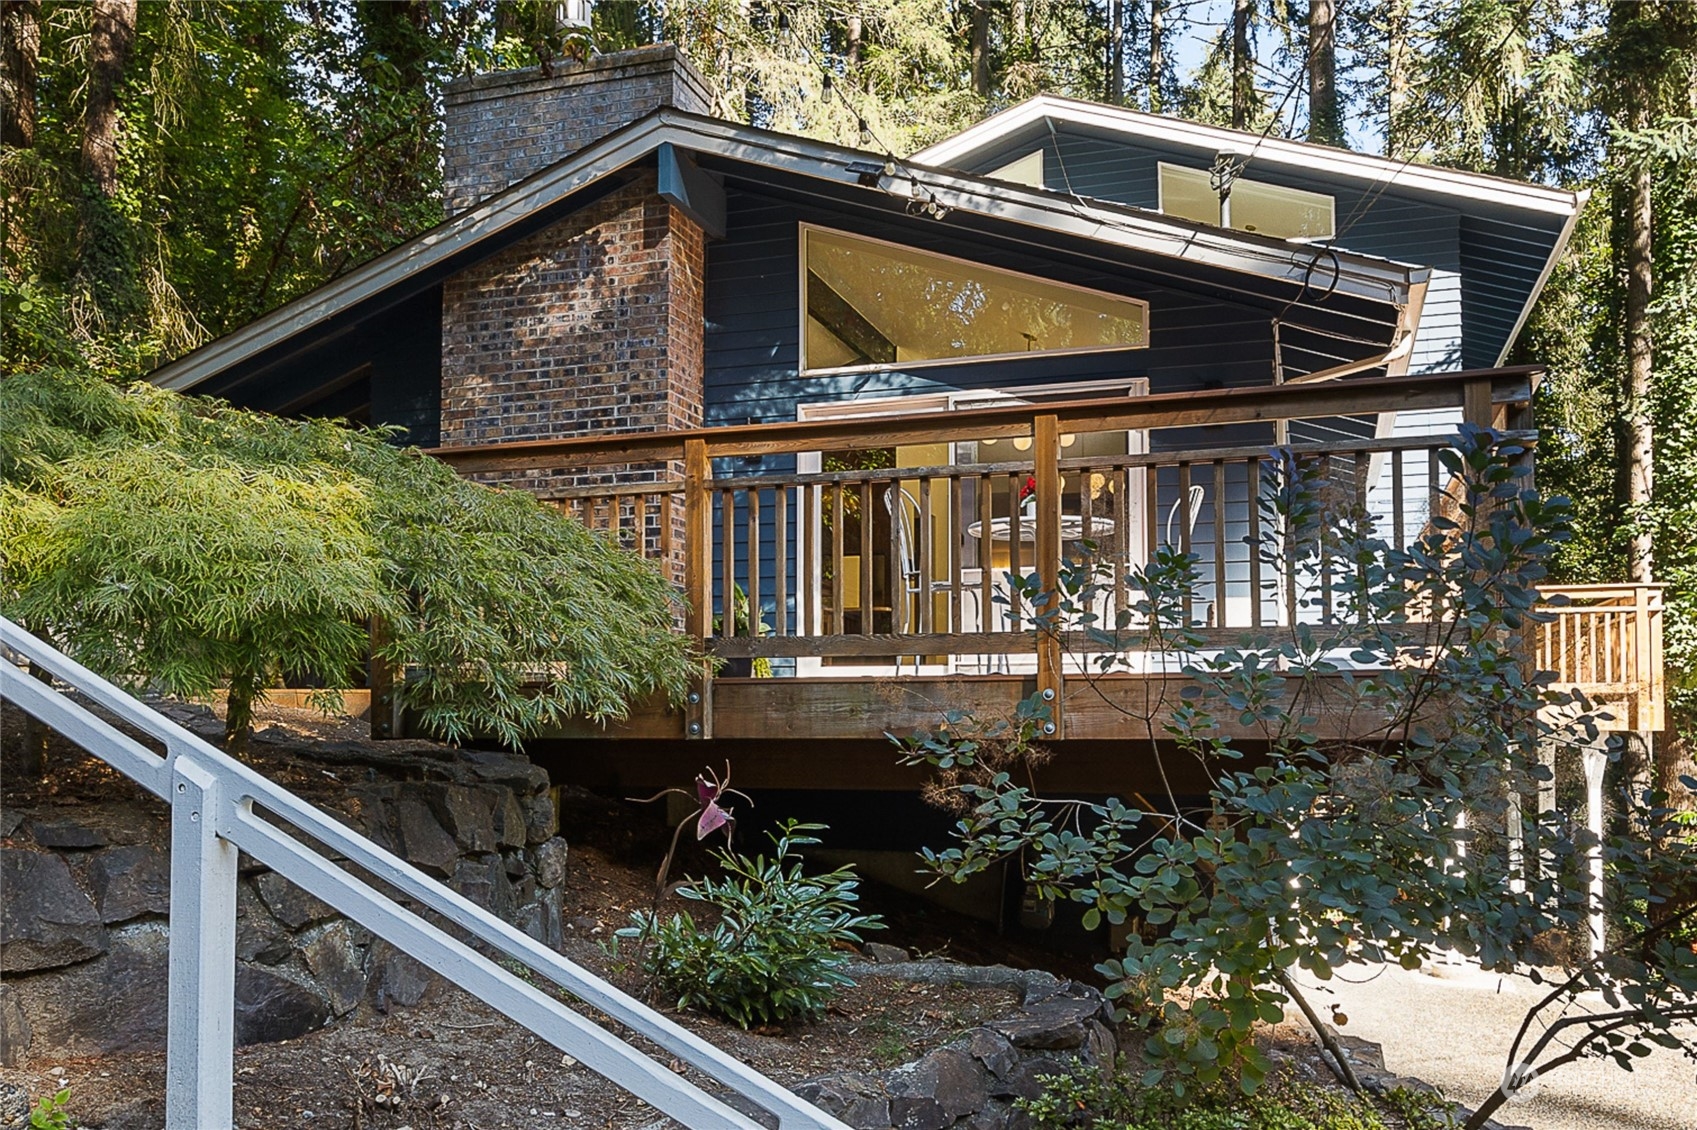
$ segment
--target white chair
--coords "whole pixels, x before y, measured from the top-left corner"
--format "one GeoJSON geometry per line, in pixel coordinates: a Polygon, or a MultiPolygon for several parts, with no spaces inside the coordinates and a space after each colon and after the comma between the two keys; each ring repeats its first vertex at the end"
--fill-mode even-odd
{"type": "Polygon", "coordinates": [[[1181,506],[1186,506],[1187,510],[1184,531],[1186,536],[1193,535],[1206,495],[1205,487],[1198,484],[1191,484],[1184,498],[1176,500],[1170,509],[1165,524],[1166,544],[1173,549],[1182,549],[1182,542],[1175,536],[1174,528],[1181,506]]]}
{"type": "MultiPolygon", "coordinates": [[[[956,592],[955,585],[951,578],[937,579],[921,576],[916,527],[920,510],[917,499],[904,487],[893,485],[884,491],[884,501],[891,518],[892,539],[895,568],[899,571],[897,599],[893,599],[893,631],[900,633],[918,621],[920,602],[956,592]]],[[[954,631],[982,630],[983,620],[978,591],[963,578],[959,591],[962,623],[951,625],[954,631]],[[972,622],[970,628],[966,622],[969,614],[972,622]]],[[[915,655],[914,668],[917,674],[920,657],[915,655]]],[[[987,670],[988,657],[979,657],[987,670]]]]}

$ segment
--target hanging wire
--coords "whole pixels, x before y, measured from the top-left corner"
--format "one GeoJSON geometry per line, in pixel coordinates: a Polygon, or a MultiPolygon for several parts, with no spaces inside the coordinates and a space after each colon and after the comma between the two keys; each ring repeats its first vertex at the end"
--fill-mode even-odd
{"type": "MultiPolygon", "coordinates": [[[[1381,181],[1358,202],[1333,236],[1334,241],[1340,238],[1366,215],[1403,172],[1413,163],[1421,150],[1439,135],[1453,113],[1459,109],[1483,76],[1487,68],[1481,67],[1475,69],[1466,85],[1442,111],[1437,122],[1411,147],[1408,155],[1400,163],[1391,176],[1381,181]]],[[[1493,65],[1500,60],[1510,41],[1521,28],[1517,19],[1511,19],[1510,27],[1492,53],[1493,65]]]]}

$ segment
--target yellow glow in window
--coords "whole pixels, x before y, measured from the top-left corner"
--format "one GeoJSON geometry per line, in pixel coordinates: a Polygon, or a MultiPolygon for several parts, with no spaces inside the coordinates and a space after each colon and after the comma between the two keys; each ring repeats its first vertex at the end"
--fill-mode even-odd
{"type": "Polygon", "coordinates": [[[1011,356],[1032,352],[1069,352],[1146,347],[1149,310],[1144,302],[824,229],[803,228],[803,287],[805,318],[802,366],[806,371],[1011,356]]]}

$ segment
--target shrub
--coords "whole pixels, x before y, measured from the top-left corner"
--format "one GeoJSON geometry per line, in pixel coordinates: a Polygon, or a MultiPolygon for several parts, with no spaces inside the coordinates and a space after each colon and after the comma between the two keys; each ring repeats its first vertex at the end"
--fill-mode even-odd
{"type": "MultiPolygon", "coordinates": [[[[1281,576],[1292,623],[1251,629],[1226,644],[1198,628],[1191,608],[1206,584],[1197,555],[1163,549],[1127,577],[1102,576],[1087,563],[1063,575],[1058,593],[1044,594],[1035,578],[1014,578],[1015,598],[1044,611],[1041,632],[1082,624],[1104,670],[1181,670],[1189,685],[1126,715],[1127,733],[1146,740],[1161,780],[1195,772],[1210,783],[1203,805],[1155,787],[1128,802],[1046,794],[1027,771],[1051,708],[1038,695],[1025,700],[1013,722],[949,715],[946,729],[913,735],[905,744],[910,761],[934,768],[961,813],[952,847],[926,854],[931,870],[956,880],[1013,859],[1039,895],[1080,903],[1085,928],[1142,920],[1123,957],[1097,966],[1146,1038],[1144,1085],[1167,1078],[1175,1092],[1232,1078],[1253,1093],[1270,1067],[1255,1032],[1296,1003],[1323,1044],[1333,1042],[1294,974],[1325,981],[1346,964],[1396,962],[1409,969],[1452,949],[1503,972],[1532,960],[1549,931],[1572,929],[1586,910],[1585,873],[1594,850],[1614,875],[1611,898],[1624,938],[1536,1003],[1511,1054],[1517,1091],[1578,1056],[1608,1054],[1624,1065],[1656,1045],[1692,1048],[1685,1023],[1697,1015],[1697,958],[1671,935],[1697,916],[1689,885],[1697,843],[1663,831],[1668,814],[1628,795],[1620,834],[1598,843],[1570,814],[1524,803],[1551,780],[1542,745],[1596,740],[1584,703],[1526,668],[1525,631],[1548,616],[1536,610],[1548,560],[1567,535],[1565,502],[1531,490],[1527,452],[1516,437],[1465,426],[1440,459],[1446,494],[1414,539],[1388,541],[1351,486],[1330,480],[1327,460],[1286,450],[1267,461],[1256,493],[1261,529],[1281,532],[1276,542],[1254,541],[1266,577],[1281,576]],[[1096,614],[1104,584],[1122,584],[1133,601],[1108,632],[1096,614]],[[1349,742],[1322,736],[1321,715],[1353,719],[1349,742]],[[1608,1011],[1579,1006],[1583,993],[1603,994],[1608,1011]],[[1158,652],[1161,668],[1134,654],[1158,652]]],[[[1468,1123],[1480,1126],[1512,1091],[1498,1089],[1468,1123]]],[[[1346,1058],[1331,1048],[1343,1078],[1358,1088],[1346,1058]]]]}
{"type": "Polygon", "coordinates": [[[1383,1107],[1396,1115],[1395,1122],[1388,1122],[1370,1100],[1281,1079],[1259,1094],[1248,1097],[1221,1086],[1199,1089],[1182,1098],[1171,1088],[1137,1086],[1128,1076],[1081,1065],[1074,1074],[1044,1077],[1044,1091],[1036,1098],[1017,1101],[1017,1107],[1027,1113],[1035,1130],[1057,1130],[1064,1127],[1091,1130],[1384,1130],[1396,1123],[1414,1130],[1435,1130],[1449,1124],[1440,1100],[1399,1090],[1386,1095],[1383,1107]]]}
{"type": "Polygon", "coordinates": [[[849,866],[818,876],[806,876],[797,849],[819,841],[806,833],[822,830],[823,825],[785,821],[772,838],[774,854],[750,857],[724,850],[713,853],[724,871],[724,878],[695,880],[679,890],[681,896],[713,908],[718,919],[710,928],[699,925],[687,911],[665,919],[652,912],[638,912],[618,936],[636,940],[643,948],[642,966],[682,1008],[693,1007],[728,1018],[740,1026],[818,1017],[839,988],[854,984],[844,971],[848,958],[838,943],[860,941],[860,930],[883,928],[877,916],[856,914],[857,883],[849,866]]]}
{"type": "Polygon", "coordinates": [[[376,624],[380,659],[408,673],[394,693],[426,731],[455,742],[490,736],[510,746],[568,718],[613,719],[653,691],[681,698],[692,668],[686,639],[674,630],[675,604],[670,584],[655,565],[628,554],[524,491],[479,486],[417,450],[395,447],[396,432],[355,428],[324,420],[287,420],[139,384],[120,389],[79,370],[43,370],[0,380],[0,611],[115,681],[193,697],[228,687],[227,737],[235,753],[246,739],[252,704],[285,668],[333,676],[363,662],[376,624]]]}

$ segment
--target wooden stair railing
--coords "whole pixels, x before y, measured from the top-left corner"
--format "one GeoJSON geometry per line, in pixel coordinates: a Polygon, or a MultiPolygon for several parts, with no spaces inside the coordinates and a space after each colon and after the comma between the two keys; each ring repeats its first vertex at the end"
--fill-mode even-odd
{"type": "Polygon", "coordinates": [[[1539,586],[1543,601],[1537,610],[1551,618],[1538,626],[1534,648],[1537,669],[1554,673],[1556,686],[1581,693],[1609,717],[1597,719],[1600,730],[1653,732],[1665,729],[1665,679],[1662,640],[1663,585],[1603,585],[1539,586]]]}

